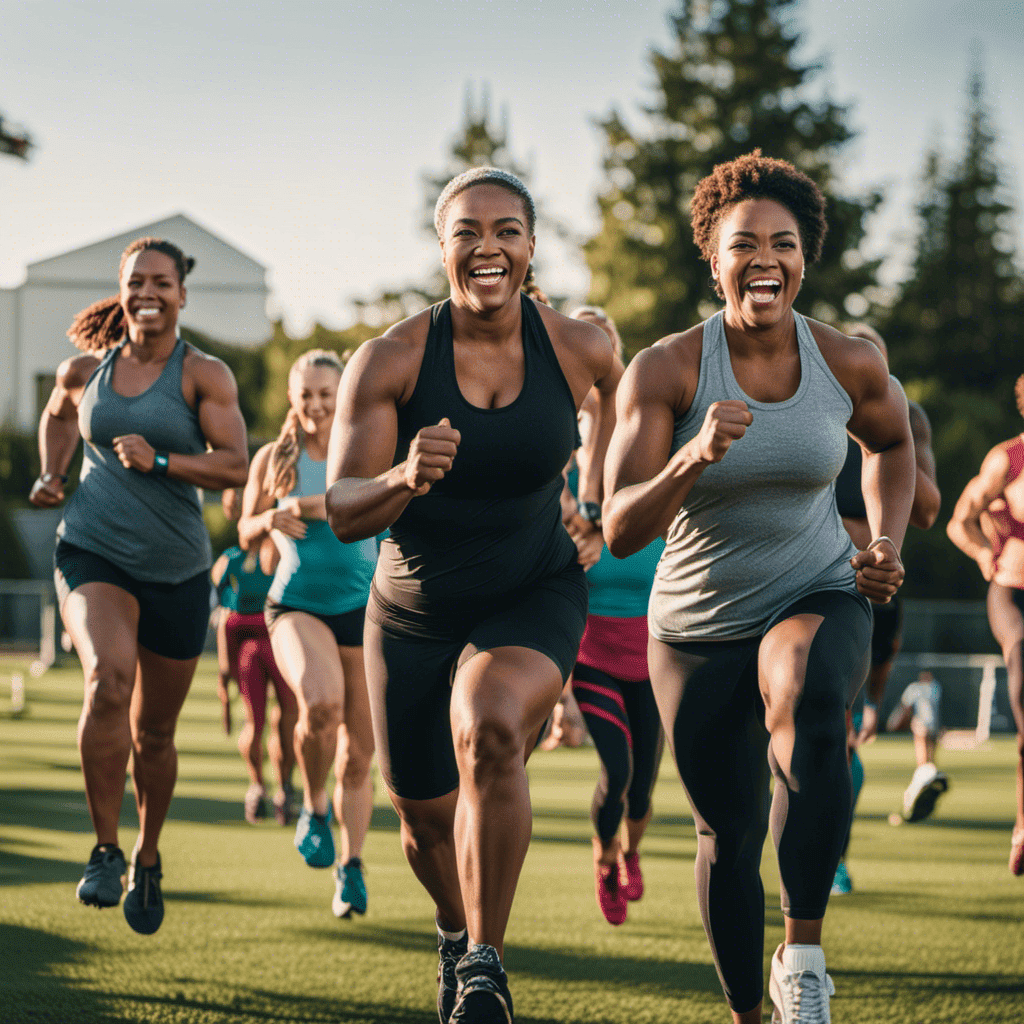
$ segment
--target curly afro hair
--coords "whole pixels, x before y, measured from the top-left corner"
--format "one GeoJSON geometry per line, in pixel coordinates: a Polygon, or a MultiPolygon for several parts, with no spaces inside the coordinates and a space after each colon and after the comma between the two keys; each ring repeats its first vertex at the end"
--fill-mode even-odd
{"type": "Polygon", "coordinates": [[[709,261],[717,249],[719,227],[723,218],[737,203],[752,199],[771,199],[787,208],[797,221],[805,262],[812,263],[819,259],[827,228],[824,196],[814,182],[788,162],[763,156],[759,148],[753,152],[716,166],[710,174],[697,184],[691,205],[691,217],[694,240],[704,259],[709,261]]]}

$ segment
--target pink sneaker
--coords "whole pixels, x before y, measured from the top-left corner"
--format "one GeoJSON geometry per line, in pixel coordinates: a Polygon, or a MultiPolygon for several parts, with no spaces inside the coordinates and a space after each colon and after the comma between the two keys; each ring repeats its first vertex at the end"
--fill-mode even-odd
{"type": "Polygon", "coordinates": [[[638,851],[627,854],[620,853],[618,862],[621,885],[626,901],[635,901],[640,900],[644,893],[644,886],[643,877],[641,872],[638,851]]]}
{"type": "Polygon", "coordinates": [[[1016,876],[1024,875],[1024,830],[1015,830],[1012,835],[1011,842],[1011,848],[1009,860],[1009,869],[1012,874],[1016,876]]]}
{"type": "Polygon", "coordinates": [[[595,865],[595,884],[597,903],[607,921],[614,926],[620,925],[626,920],[627,912],[627,904],[625,896],[619,882],[618,864],[606,865],[597,861],[595,865]]]}

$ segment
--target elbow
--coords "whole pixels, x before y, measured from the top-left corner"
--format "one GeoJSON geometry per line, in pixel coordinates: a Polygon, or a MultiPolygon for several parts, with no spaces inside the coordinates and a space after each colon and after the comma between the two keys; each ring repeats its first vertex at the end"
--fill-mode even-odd
{"type": "Polygon", "coordinates": [[[644,545],[635,542],[623,528],[623,524],[606,502],[602,516],[602,529],[606,545],[613,556],[618,559],[626,558],[640,549],[644,545]]]}
{"type": "Polygon", "coordinates": [[[940,509],[938,503],[921,508],[915,506],[912,510],[909,522],[911,526],[922,530],[926,530],[931,528],[936,520],[940,509]]]}

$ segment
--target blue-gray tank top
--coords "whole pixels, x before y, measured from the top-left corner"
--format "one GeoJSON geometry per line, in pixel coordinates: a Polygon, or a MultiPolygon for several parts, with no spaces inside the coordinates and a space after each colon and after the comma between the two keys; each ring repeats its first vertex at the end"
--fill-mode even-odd
{"type": "Polygon", "coordinates": [[[115,392],[111,385],[112,373],[125,341],[109,350],[88,380],[79,409],[78,424],[85,445],[79,485],[70,498],[56,535],[61,539],[103,557],[139,581],[178,584],[211,568],[211,545],[202,514],[200,490],[192,484],[123,467],[112,447],[114,438],[137,433],[158,451],[194,455],[208,450],[196,413],[182,395],[182,368],[187,345],[180,337],[159,377],[145,392],[128,398],[115,392]]]}
{"type": "Polygon", "coordinates": [[[817,590],[838,589],[857,595],[854,571],[848,560],[857,552],[836,509],[835,482],[847,455],[846,425],[853,410],[853,402],[830,370],[804,318],[794,311],[801,375],[796,393],[784,402],[756,402],[742,391],[734,376],[721,311],[704,323],[699,382],[690,410],[675,422],[672,453],[698,433],[710,404],[722,400],[743,400],[754,417],[743,438],[733,442],[723,460],[704,469],[670,526],[651,595],[648,614],[651,634],[662,641],[737,639],[760,635],[773,616],[791,603],[817,590]]]}

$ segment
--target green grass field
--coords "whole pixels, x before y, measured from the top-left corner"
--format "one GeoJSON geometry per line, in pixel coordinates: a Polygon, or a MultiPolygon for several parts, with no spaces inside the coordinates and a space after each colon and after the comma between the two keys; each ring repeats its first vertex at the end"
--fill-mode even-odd
{"type": "MultiPolygon", "coordinates": [[[[246,777],[234,741],[221,735],[211,665],[203,663],[177,733],[181,775],[161,844],[167,912],[163,928],[151,938],[134,934],[118,909],[100,911],[77,904],[73,891],[93,842],[74,742],[82,679],[74,670],[55,670],[27,683],[29,704],[21,718],[11,718],[5,670],[0,668],[0,1022],[108,1022],[434,1024],[436,951],[430,906],[398,847],[397,820],[380,788],[366,855],[371,908],[364,919],[340,921],[331,916],[332,873],[307,869],[291,845],[291,832],[271,823],[251,828],[240,817],[246,777]]],[[[925,1024],[1024,1021],[1024,882],[1005,868],[1012,814],[1012,741],[1002,737],[972,752],[942,752],[953,785],[931,822],[894,828],[887,823],[913,768],[909,739],[884,738],[865,750],[867,773],[849,863],[857,891],[832,901],[825,930],[829,969],[836,983],[833,1021],[925,1024]]],[[[519,1024],[680,1024],[729,1020],[696,910],[693,878],[694,828],[678,781],[666,756],[644,853],[647,894],[618,930],[606,925],[593,899],[588,813],[597,762],[592,748],[536,754],[530,766],[535,814],[534,837],[513,911],[505,953],[519,1024]]],[[[767,911],[766,957],[782,937],[775,859],[769,842],[764,859],[767,911]]],[[[135,840],[136,818],[128,784],[121,841],[127,851],[135,840]]]]}

